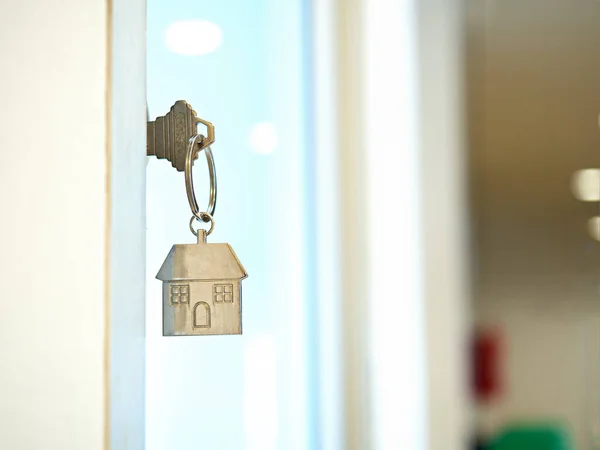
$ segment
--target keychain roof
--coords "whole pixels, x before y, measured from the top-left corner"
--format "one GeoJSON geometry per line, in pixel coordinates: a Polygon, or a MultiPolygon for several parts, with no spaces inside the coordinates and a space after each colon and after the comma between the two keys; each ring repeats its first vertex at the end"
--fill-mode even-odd
{"type": "Polygon", "coordinates": [[[245,279],[248,275],[230,245],[225,243],[202,243],[200,238],[198,244],[177,244],[172,247],[158,273],[156,278],[163,281],[192,280],[245,279]]]}

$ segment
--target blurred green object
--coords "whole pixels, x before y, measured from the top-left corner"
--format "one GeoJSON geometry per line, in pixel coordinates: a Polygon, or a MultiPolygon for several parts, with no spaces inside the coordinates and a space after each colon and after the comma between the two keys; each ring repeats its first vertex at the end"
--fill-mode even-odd
{"type": "Polygon", "coordinates": [[[507,427],[499,434],[487,445],[486,450],[575,450],[569,432],[562,425],[556,424],[524,424],[520,425],[514,425],[507,427]]]}

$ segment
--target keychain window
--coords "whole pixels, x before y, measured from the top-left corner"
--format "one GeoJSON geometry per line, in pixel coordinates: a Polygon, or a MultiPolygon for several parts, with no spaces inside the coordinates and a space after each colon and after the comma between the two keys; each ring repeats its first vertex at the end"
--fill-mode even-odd
{"type": "Polygon", "coordinates": [[[218,284],[214,286],[214,296],[215,302],[233,302],[233,284],[218,284]]]}
{"type": "Polygon", "coordinates": [[[189,303],[189,284],[183,284],[179,285],[170,285],[170,298],[171,304],[189,303]]]}

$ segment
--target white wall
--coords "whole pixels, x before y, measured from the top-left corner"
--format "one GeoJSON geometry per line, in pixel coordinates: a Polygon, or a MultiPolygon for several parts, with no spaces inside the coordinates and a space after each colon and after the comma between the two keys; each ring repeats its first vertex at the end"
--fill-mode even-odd
{"type": "Polygon", "coordinates": [[[460,1],[381,1],[365,2],[366,18],[365,45],[365,124],[364,157],[366,162],[368,218],[368,266],[370,333],[369,351],[372,449],[465,449],[467,444],[467,324],[466,303],[468,292],[466,245],[466,195],[464,176],[462,72],[463,54],[463,12],[460,1]]]}
{"type": "Polygon", "coordinates": [[[464,37],[465,9],[462,1],[428,0],[419,2],[419,108],[419,160],[422,207],[420,245],[423,250],[424,280],[424,295],[426,307],[427,388],[428,446],[430,450],[445,449],[461,450],[468,447],[469,431],[469,360],[468,347],[471,319],[469,310],[470,284],[468,245],[469,229],[467,199],[464,82],[464,37]]]}
{"type": "Polygon", "coordinates": [[[467,291],[465,243],[465,191],[463,183],[462,82],[462,10],[459,2],[376,0],[331,3],[333,36],[326,34],[324,23],[331,13],[320,2],[317,11],[318,34],[332,47],[317,44],[317,65],[318,119],[317,123],[318,161],[324,163],[317,183],[334,173],[340,188],[322,195],[320,213],[324,212],[322,247],[338,257],[338,272],[331,270],[330,254],[321,265],[340,282],[339,292],[328,288],[340,306],[333,317],[334,326],[324,326],[320,339],[326,339],[327,346],[340,341],[342,365],[341,373],[323,371],[326,382],[339,381],[333,397],[342,405],[339,416],[327,409],[327,424],[340,424],[341,434],[326,430],[324,438],[338,448],[383,450],[405,448],[413,450],[464,449],[467,441],[466,350],[466,303],[467,291]],[[322,156],[334,146],[336,157],[322,156]],[[327,221],[337,214],[334,227],[327,221]],[[323,100],[323,95],[330,95],[331,104],[323,100]],[[333,78],[333,83],[322,78],[327,75],[333,78]]]}
{"type": "MultiPolygon", "coordinates": [[[[139,247],[128,241],[143,242],[142,202],[130,204],[136,212],[129,217],[137,230],[117,247],[110,243],[122,229],[124,216],[111,206],[110,187],[120,190],[128,174],[111,174],[109,163],[114,169],[125,150],[136,160],[134,148],[143,152],[143,133],[122,133],[121,139],[129,138],[141,145],[118,146],[113,140],[112,158],[109,149],[108,107],[109,68],[107,2],[98,0],[74,1],[26,1],[1,3],[0,10],[0,130],[0,203],[3,212],[0,227],[0,270],[3,289],[0,299],[0,398],[0,448],[72,450],[109,448],[109,385],[116,380],[107,376],[114,362],[108,352],[108,337],[118,320],[108,321],[108,312],[118,305],[110,305],[108,269],[117,258],[143,267],[144,261],[139,247]]],[[[143,158],[129,166],[136,170],[127,188],[139,197],[142,193],[143,158]]],[[[143,90],[143,73],[138,59],[134,66],[138,84],[143,90]]],[[[128,97],[138,103],[138,121],[143,119],[143,96],[128,97]]],[[[113,333],[111,345],[118,348],[124,342],[113,333]]],[[[129,288],[129,292],[143,292],[143,283],[129,288]]],[[[144,14],[139,5],[128,14],[144,14]]],[[[142,448],[138,446],[116,445],[110,448],[142,448]]],[[[131,316],[132,326],[144,319],[131,316]]],[[[136,34],[132,39],[143,42],[143,35],[136,34]]],[[[140,430],[130,429],[130,438],[140,430]]]]}

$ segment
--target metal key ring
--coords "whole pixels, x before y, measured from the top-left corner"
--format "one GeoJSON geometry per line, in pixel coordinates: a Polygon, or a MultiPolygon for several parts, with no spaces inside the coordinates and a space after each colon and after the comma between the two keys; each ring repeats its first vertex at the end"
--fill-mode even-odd
{"type": "Polygon", "coordinates": [[[203,148],[204,135],[196,135],[190,139],[185,162],[185,181],[188,200],[193,215],[200,221],[207,223],[212,221],[216,205],[217,195],[217,185],[215,165],[212,152],[209,146],[203,148]],[[200,212],[196,199],[194,189],[192,173],[192,163],[197,153],[203,149],[205,153],[209,171],[210,181],[209,203],[206,212],[200,212]]]}
{"type": "MultiPolygon", "coordinates": [[[[214,228],[214,219],[207,213],[202,213],[207,216],[211,224],[210,228],[206,231],[206,236],[209,236],[212,232],[214,228]]],[[[194,216],[192,216],[189,223],[189,227],[191,232],[196,236],[198,236],[198,230],[195,230],[193,227],[194,220],[199,220],[194,216]]]]}

